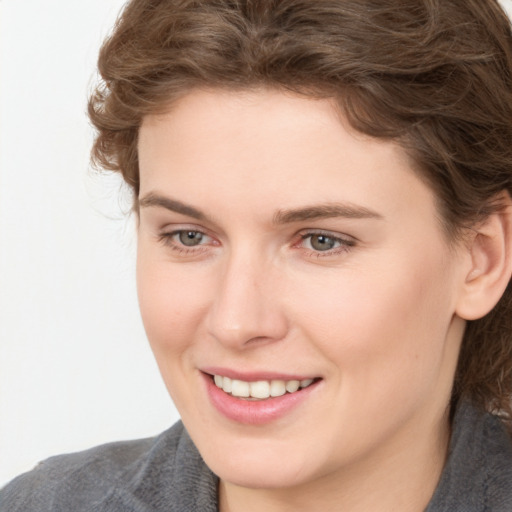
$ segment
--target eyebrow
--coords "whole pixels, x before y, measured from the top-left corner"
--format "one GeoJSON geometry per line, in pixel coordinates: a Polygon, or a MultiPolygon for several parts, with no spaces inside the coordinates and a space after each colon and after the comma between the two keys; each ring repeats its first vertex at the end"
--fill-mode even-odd
{"type": "MultiPolygon", "coordinates": [[[[279,225],[297,222],[330,218],[342,217],[352,219],[383,219],[382,215],[372,210],[365,207],[351,204],[333,203],[323,203],[325,204],[314,205],[293,209],[278,210],[273,217],[273,223],[279,225]]],[[[183,202],[153,193],[149,193],[138,201],[138,207],[162,207],[170,211],[181,214],[200,220],[208,220],[208,216],[196,208],[183,202]]]]}
{"type": "Polygon", "coordinates": [[[366,207],[349,204],[333,203],[325,203],[327,204],[314,205],[288,210],[279,210],[274,216],[273,220],[275,224],[283,224],[304,221],[341,217],[352,219],[383,219],[382,215],[366,207]]]}
{"type": "Polygon", "coordinates": [[[173,212],[181,214],[200,220],[206,220],[207,218],[205,214],[196,208],[181,202],[177,200],[162,196],[152,193],[148,193],[147,195],[138,200],[138,206],[143,208],[146,207],[162,207],[173,212]]]}

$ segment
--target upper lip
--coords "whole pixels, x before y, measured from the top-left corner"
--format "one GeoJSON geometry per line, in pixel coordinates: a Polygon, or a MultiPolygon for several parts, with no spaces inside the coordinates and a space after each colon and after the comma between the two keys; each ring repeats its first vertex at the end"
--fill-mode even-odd
{"type": "Polygon", "coordinates": [[[223,367],[204,367],[199,369],[204,373],[211,375],[217,375],[248,382],[279,380],[285,380],[283,381],[314,379],[319,378],[318,375],[291,373],[286,373],[271,371],[241,371],[223,367]]]}

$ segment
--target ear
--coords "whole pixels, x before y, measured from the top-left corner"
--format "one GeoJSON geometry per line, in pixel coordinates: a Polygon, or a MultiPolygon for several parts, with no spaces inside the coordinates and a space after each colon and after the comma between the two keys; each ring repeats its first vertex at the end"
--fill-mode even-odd
{"type": "Polygon", "coordinates": [[[466,320],[475,320],[484,316],[493,309],[503,294],[511,277],[512,271],[512,201],[508,192],[503,192],[498,198],[503,207],[480,224],[473,227],[473,232],[467,244],[468,264],[464,271],[464,279],[456,310],[457,315],[466,320]]]}

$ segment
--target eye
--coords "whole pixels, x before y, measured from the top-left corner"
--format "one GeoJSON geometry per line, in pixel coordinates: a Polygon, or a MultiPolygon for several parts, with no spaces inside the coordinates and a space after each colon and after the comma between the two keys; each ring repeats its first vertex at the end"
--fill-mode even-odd
{"type": "Polygon", "coordinates": [[[193,229],[180,229],[162,233],[157,237],[164,245],[172,249],[181,253],[190,252],[196,253],[199,249],[206,249],[208,244],[216,245],[214,239],[210,236],[201,231],[193,229]]]}
{"type": "Polygon", "coordinates": [[[204,234],[198,231],[187,230],[179,231],[173,234],[177,238],[179,242],[185,246],[190,247],[200,245],[204,238],[204,234]]]}
{"type": "Polygon", "coordinates": [[[309,244],[313,250],[320,251],[325,251],[333,249],[339,245],[339,241],[333,237],[328,236],[323,234],[314,234],[312,235],[308,235],[309,240],[309,244]]]}
{"type": "Polygon", "coordinates": [[[349,238],[345,238],[328,233],[316,232],[311,233],[306,233],[301,236],[301,244],[303,248],[307,249],[316,254],[323,253],[327,255],[337,254],[338,252],[350,250],[348,249],[355,245],[355,241],[349,238]]]}

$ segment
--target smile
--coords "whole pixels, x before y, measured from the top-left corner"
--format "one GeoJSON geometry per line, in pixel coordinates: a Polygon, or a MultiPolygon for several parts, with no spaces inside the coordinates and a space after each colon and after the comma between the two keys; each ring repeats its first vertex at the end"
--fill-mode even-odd
{"type": "Polygon", "coordinates": [[[318,395],[324,387],[324,378],[319,376],[314,378],[310,375],[290,374],[284,374],[280,372],[265,371],[243,372],[226,368],[203,367],[200,371],[207,395],[211,404],[216,411],[226,418],[239,424],[254,425],[262,425],[284,418],[305,404],[310,402],[309,397],[318,395]]]}
{"type": "Polygon", "coordinates": [[[214,381],[216,386],[224,391],[234,397],[241,398],[261,400],[267,399],[271,397],[279,397],[289,393],[294,393],[311,385],[315,379],[291,380],[262,380],[250,382],[236,379],[232,379],[226,376],[214,375],[214,381]]]}

